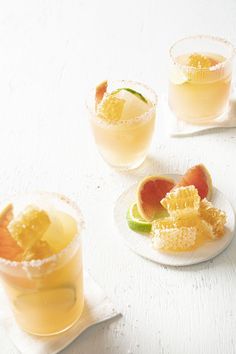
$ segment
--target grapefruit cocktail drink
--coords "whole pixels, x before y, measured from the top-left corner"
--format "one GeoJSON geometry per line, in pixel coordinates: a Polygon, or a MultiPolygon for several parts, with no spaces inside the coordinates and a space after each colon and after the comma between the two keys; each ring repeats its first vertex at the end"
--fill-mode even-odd
{"type": "Polygon", "coordinates": [[[81,244],[81,234],[83,223],[80,212],[76,205],[65,197],[54,194],[42,193],[35,193],[2,200],[1,205],[0,224],[0,273],[1,279],[17,322],[25,331],[37,335],[50,335],[59,333],[71,327],[79,318],[82,312],[84,301],[81,244]]]}
{"type": "Polygon", "coordinates": [[[232,74],[232,64],[234,53],[234,48],[230,43],[222,39],[208,36],[195,36],[180,40],[173,45],[170,50],[171,62],[169,84],[169,106],[177,117],[182,120],[195,124],[201,124],[210,123],[225,117],[225,113],[227,113],[229,100],[232,74]]]}
{"type": "Polygon", "coordinates": [[[130,81],[119,81],[109,82],[105,81],[97,87],[91,96],[89,104],[93,134],[100,153],[106,162],[113,167],[122,170],[129,170],[137,167],[145,160],[151,140],[154,131],[157,99],[154,91],[142,84],[130,81]]]}

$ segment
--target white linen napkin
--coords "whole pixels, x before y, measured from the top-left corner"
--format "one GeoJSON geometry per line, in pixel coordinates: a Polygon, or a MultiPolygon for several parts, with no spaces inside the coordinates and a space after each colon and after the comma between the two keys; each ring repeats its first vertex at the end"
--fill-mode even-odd
{"type": "Polygon", "coordinates": [[[205,131],[218,128],[231,128],[236,127],[236,87],[234,87],[230,100],[229,111],[222,120],[213,124],[199,125],[192,125],[183,121],[177,119],[173,113],[168,106],[167,99],[163,99],[163,114],[165,121],[167,125],[168,134],[173,137],[181,137],[193,135],[205,131]]]}
{"type": "Polygon", "coordinates": [[[72,342],[84,331],[91,326],[120,315],[111,302],[104,294],[101,288],[96,283],[91,276],[86,273],[84,277],[85,295],[85,306],[81,317],[75,325],[67,331],[58,335],[47,337],[41,337],[28,334],[20,329],[16,323],[7,303],[6,295],[1,287],[0,290],[0,301],[1,305],[0,312],[0,331],[4,330],[19,351],[24,354],[56,354],[67,346],[72,342]]]}

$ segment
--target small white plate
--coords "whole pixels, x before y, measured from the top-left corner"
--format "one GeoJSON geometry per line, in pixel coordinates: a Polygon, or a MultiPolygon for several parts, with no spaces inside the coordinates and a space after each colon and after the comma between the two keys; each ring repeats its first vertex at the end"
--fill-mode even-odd
{"type": "MultiPolygon", "coordinates": [[[[176,252],[166,253],[153,249],[150,237],[140,234],[129,229],[126,219],[127,210],[134,201],[135,203],[137,183],[129,188],[117,199],[114,210],[114,216],[116,225],[119,231],[129,248],[137,254],[145,258],[164,265],[177,266],[185,266],[199,263],[213,258],[225,250],[232,240],[235,228],[235,216],[231,205],[223,193],[213,187],[213,193],[211,201],[214,206],[226,212],[227,216],[226,231],[225,235],[218,240],[210,241],[197,249],[197,250],[189,252],[176,252]]],[[[181,176],[172,174],[167,176],[172,178],[178,181],[181,176]]]]}

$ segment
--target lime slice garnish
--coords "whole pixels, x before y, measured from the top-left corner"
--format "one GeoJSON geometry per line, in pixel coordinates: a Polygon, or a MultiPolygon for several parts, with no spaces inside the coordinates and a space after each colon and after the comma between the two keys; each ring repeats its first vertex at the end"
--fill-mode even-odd
{"type": "Polygon", "coordinates": [[[170,80],[173,84],[178,85],[180,85],[184,83],[189,81],[188,77],[176,66],[172,68],[170,74],[170,80]]]}
{"type": "Polygon", "coordinates": [[[146,233],[149,233],[151,230],[152,224],[144,220],[140,215],[137,208],[137,204],[135,203],[131,205],[132,206],[128,209],[127,216],[127,221],[129,228],[133,230],[134,231],[146,233]]]}
{"type": "Polygon", "coordinates": [[[148,103],[148,100],[140,93],[130,88],[120,88],[116,90],[112,92],[111,91],[111,95],[114,95],[118,93],[122,90],[125,90],[136,96],[138,98],[142,100],[143,102],[148,103]]]}

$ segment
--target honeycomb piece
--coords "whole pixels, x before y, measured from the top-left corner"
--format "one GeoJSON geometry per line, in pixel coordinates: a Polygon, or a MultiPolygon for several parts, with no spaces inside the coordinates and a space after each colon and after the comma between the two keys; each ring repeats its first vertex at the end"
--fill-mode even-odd
{"type": "Polygon", "coordinates": [[[215,237],[212,226],[207,222],[204,220],[200,218],[198,223],[196,227],[197,227],[198,237],[200,239],[215,239],[215,237]]]}
{"type": "Polygon", "coordinates": [[[113,95],[107,95],[98,106],[98,114],[103,118],[110,121],[115,122],[119,120],[121,118],[125,102],[125,100],[118,98],[113,95]]]}
{"type": "Polygon", "coordinates": [[[38,240],[35,245],[24,254],[23,258],[27,261],[42,259],[49,257],[54,254],[53,253],[53,252],[47,241],[46,241],[38,240]]]}
{"type": "Polygon", "coordinates": [[[200,216],[196,213],[192,213],[184,214],[179,217],[173,217],[173,216],[155,220],[152,224],[152,230],[159,229],[173,228],[188,227],[196,227],[200,221],[200,216]]]}
{"type": "Polygon", "coordinates": [[[213,237],[211,238],[216,238],[220,237],[224,235],[224,226],[226,222],[226,213],[221,210],[217,208],[213,207],[212,203],[207,200],[208,199],[203,199],[200,203],[199,213],[200,213],[201,218],[211,225],[213,233],[213,237]]]}
{"type": "Polygon", "coordinates": [[[195,245],[197,234],[197,229],[194,227],[181,227],[179,228],[174,228],[156,229],[153,232],[153,236],[152,243],[153,241],[153,246],[155,249],[159,249],[167,251],[186,251],[191,249],[195,245]]]}
{"type": "Polygon", "coordinates": [[[50,220],[46,212],[37,208],[33,206],[28,206],[16,219],[10,222],[9,226],[9,230],[12,236],[18,244],[25,251],[29,250],[35,245],[37,241],[41,239],[41,238],[48,228],[50,224],[50,220]]]}
{"type": "MultiPolygon", "coordinates": [[[[169,217],[161,219],[155,220],[152,224],[152,229],[151,234],[153,238],[159,237],[159,239],[154,241],[158,245],[163,245],[163,239],[161,242],[160,235],[164,238],[165,236],[169,238],[170,233],[175,232],[172,240],[172,244],[171,249],[177,251],[188,250],[189,248],[194,249],[202,245],[206,241],[210,239],[214,239],[214,235],[213,230],[211,225],[204,220],[201,219],[200,215],[193,213],[188,213],[190,214],[185,214],[180,217],[169,217]],[[188,229],[191,228],[195,229],[196,233],[195,243],[191,244],[191,246],[183,248],[178,244],[183,241],[181,241],[182,233],[181,229],[188,229]],[[163,232],[167,230],[171,230],[165,233],[163,232]],[[179,232],[179,236],[177,238],[177,232],[179,232]]],[[[164,249],[170,249],[165,247],[164,247],[164,249]]],[[[187,230],[184,234],[186,235],[187,230]]],[[[192,234],[188,231],[190,235],[192,234]]]]}
{"type": "Polygon", "coordinates": [[[197,69],[208,69],[212,66],[217,64],[217,62],[212,58],[208,56],[197,53],[194,53],[190,55],[188,59],[188,65],[197,69]]]}
{"type": "Polygon", "coordinates": [[[168,211],[171,216],[177,216],[186,214],[191,213],[191,214],[196,213],[197,215],[200,203],[200,198],[197,190],[194,186],[190,185],[192,186],[182,187],[176,188],[169,192],[161,201],[162,206],[168,211]]]}

